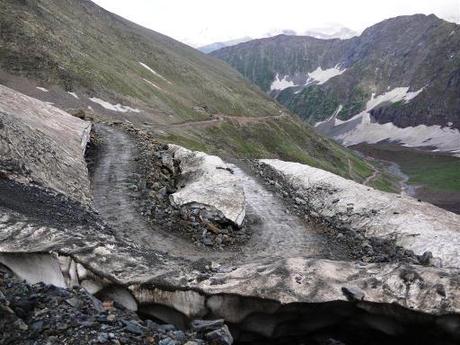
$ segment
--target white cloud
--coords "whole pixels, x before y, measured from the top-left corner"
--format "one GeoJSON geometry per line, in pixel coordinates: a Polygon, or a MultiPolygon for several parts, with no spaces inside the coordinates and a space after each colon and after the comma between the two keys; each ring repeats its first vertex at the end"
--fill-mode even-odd
{"type": "Polygon", "coordinates": [[[142,25],[187,43],[198,46],[218,41],[224,41],[246,36],[259,37],[269,32],[290,29],[300,32],[313,27],[319,27],[332,23],[339,23],[356,31],[361,31],[365,28],[382,20],[399,15],[419,13],[429,14],[433,13],[443,18],[460,18],[460,0],[387,0],[383,1],[353,0],[344,1],[340,0],[285,0],[281,2],[273,0],[235,0],[231,1],[197,0],[193,1],[185,0],[92,0],[110,11],[111,11],[142,25]]]}

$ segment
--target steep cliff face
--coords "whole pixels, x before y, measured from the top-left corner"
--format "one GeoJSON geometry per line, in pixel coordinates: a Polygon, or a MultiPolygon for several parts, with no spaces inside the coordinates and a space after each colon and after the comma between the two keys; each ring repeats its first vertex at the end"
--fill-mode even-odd
{"type": "Polygon", "coordinates": [[[406,99],[389,100],[370,111],[373,117],[379,123],[391,122],[400,127],[422,125],[436,125],[460,128],[460,86],[459,82],[460,60],[460,26],[442,20],[433,15],[412,15],[386,20],[365,30],[361,36],[346,40],[319,40],[309,37],[280,36],[248,42],[216,51],[211,54],[227,62],[283,104],[312,123],[329,118],[340,108],[336,115],[339,120],[346,120],[366,109],[366,103],[374,97],[400,87],[408,88],[406,99]]]}

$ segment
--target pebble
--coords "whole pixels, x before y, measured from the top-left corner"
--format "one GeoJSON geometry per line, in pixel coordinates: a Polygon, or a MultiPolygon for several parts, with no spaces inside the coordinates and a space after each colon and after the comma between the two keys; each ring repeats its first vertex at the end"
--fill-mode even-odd
{"type": "Polygon", "coordinates": [[[215,320],[196,320],[192,321],[191,326],[192,329],[198,332],[207,332],[209,331],[216,330],[224,326],[224,320],[222,319],[219,319],[215,320]]]}
{"type": "Polygon", "coordinates": [[[98,336],[97,341],[100,343],[105,343],[109,341],[109,335],[106,333],[100,333],[98,336]]]}
{"type": "Polygon", "coordinates": [[[177,343],[176,341],[168,337],[166,338],[165,338],[161,340],[160,340],[158,344],[161,345],[176,345],[177,343]]]}
{"type": "Polygon", "coordinates": [[[347,298],[348,299],[352,301],[359,301],[364,300],[365,294],[361,289],[354,287],[342,287],[342,291],[343,293],[347,298]]]}
{"type": "Polygon", "coordinates": [[[216,330],[210,332],[205,335],[206,340],[208,340],[211,344],[216,345],[229,345],[233,344],[233,338],[227,326],[225,324],[224,326],[216,330]]]}
{"type": "Polygon", "coordinates": [[[143,327],[138,323],[134,321],[132,321],[122,320],[122,322],[125,326],[125,330],[134,334],[141,335],[145,334],[144,333],[143,327]]]}

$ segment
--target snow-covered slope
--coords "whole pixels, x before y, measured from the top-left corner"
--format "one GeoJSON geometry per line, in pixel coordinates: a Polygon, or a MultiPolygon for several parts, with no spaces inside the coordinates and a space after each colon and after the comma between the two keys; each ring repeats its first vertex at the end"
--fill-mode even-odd
{"type": "Polygon", "coordinates": [[[300,75],[297,73],[294,75],[286,75],[281,78],[277,73],[270,87],[270,91],[281,91],[288,88],[293,87],[304,87],[313,84],[321,85],[325,83],[329,80],[344,73],[346,70],[346,68],[341,68],[339,64],[338,64],[333,67],[323,69],[321,66],[319,66],[311,72],[306,73],[306,75],[300,75]]]}
{"type": "Polygon", "coordinates": [[[366,236],[394,240],[403,247],[421,255],[430,250],[434,257],[441,259],[439,263],[446,267],[460,267],[460,216],[427,203],[422,202],[410,197],[379,191],[328,172],[302,164],[277,160],[265,159],[260,161],[282,176],[283,180],[305,201],[308,209],[311,213],[323,221],[325,220],[338,227],[345,227],[366,236]]]}
{"type": "Polygon", "coordinates": [[[439,151],[450,153],[454,155],[460,156],[460,130],[451,127],[451,123],[446,126],[435,125],[429,126],[424,125],[410,126],[402,128],[395,125],[391,122],[381,124],[376,121],[371,114],[371,110],[376,108],[386,103],[396,103],[398,102],[409,103],[425,90],[423,88],[413,91],[409,91],[409,87],[398,87],[377,96],[372,94],[371,98],[366,105],[366,109],[362,112],[345,121],[337,119],[337,115],[341,110],[334,112],[333,116],[327,120],[316,123],[315,126],[317,130],[331,137],[347,146],[355,145],[361,143],[367,143],[372,144],[385,141],[397,143],[407,147],[417,147],[434,148],[439,151]]]}
{"type": "Polygon", "coordinates": [[[90,195],[88,174],[84,154],[92,125],[53,106],[0,85],[0,172],[15,179],[32,183],[56,190],[68,196],[81,201],[88,202],[90,195]]]}

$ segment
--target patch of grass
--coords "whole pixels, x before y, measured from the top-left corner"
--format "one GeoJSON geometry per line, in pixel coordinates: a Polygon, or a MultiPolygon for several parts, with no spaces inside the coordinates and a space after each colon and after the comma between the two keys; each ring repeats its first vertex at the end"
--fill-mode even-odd
{"type": "Polygon", "coordinates": [[[191,150],[198,151],[207,152],[208,148],[203,142],[198,139],[195,139],[184,135],[174,134],[168,134],[162,138],[162,140],[169,143],[173,143],[187,148],[191,150]]]}
{"type": "Polygon", "coordinates": [[[357,149],[371,156],[383,160],[394,162],[400,166],[401,171],[409,177],[408,184],[419,185],[423,185],[437,191],[460,191],[460,158],[402,147],[388,144],[389,145],[362,145],[357,149]]]}
{"type": "Polygon", "coordinates": [[[426,185],[436,190],[453,191],[460,191],[460,159],[458,158],[445,156],[425,155],[416,155],[405,161],[399,163],[402,169],[409,177],[409,183],[426,185]]]}
{"type": "Polygon", "coordinates": [[[397,180],[393,176],[386,174],[381,174],[372,181],[371,180],[370,186],[382,191],[395,193],[399,193],[400,189],[397,180]]]}
{"type": "Polygon", "coordinates": [[[351,168],[353,173],[356,174],[357,178],[354,178],[358,180],[363,180],[367,177],[371,175],[373,171],[372,167],[367,163],[361,160],[355,159],[357,160],[350,160],[351,168]]]}

